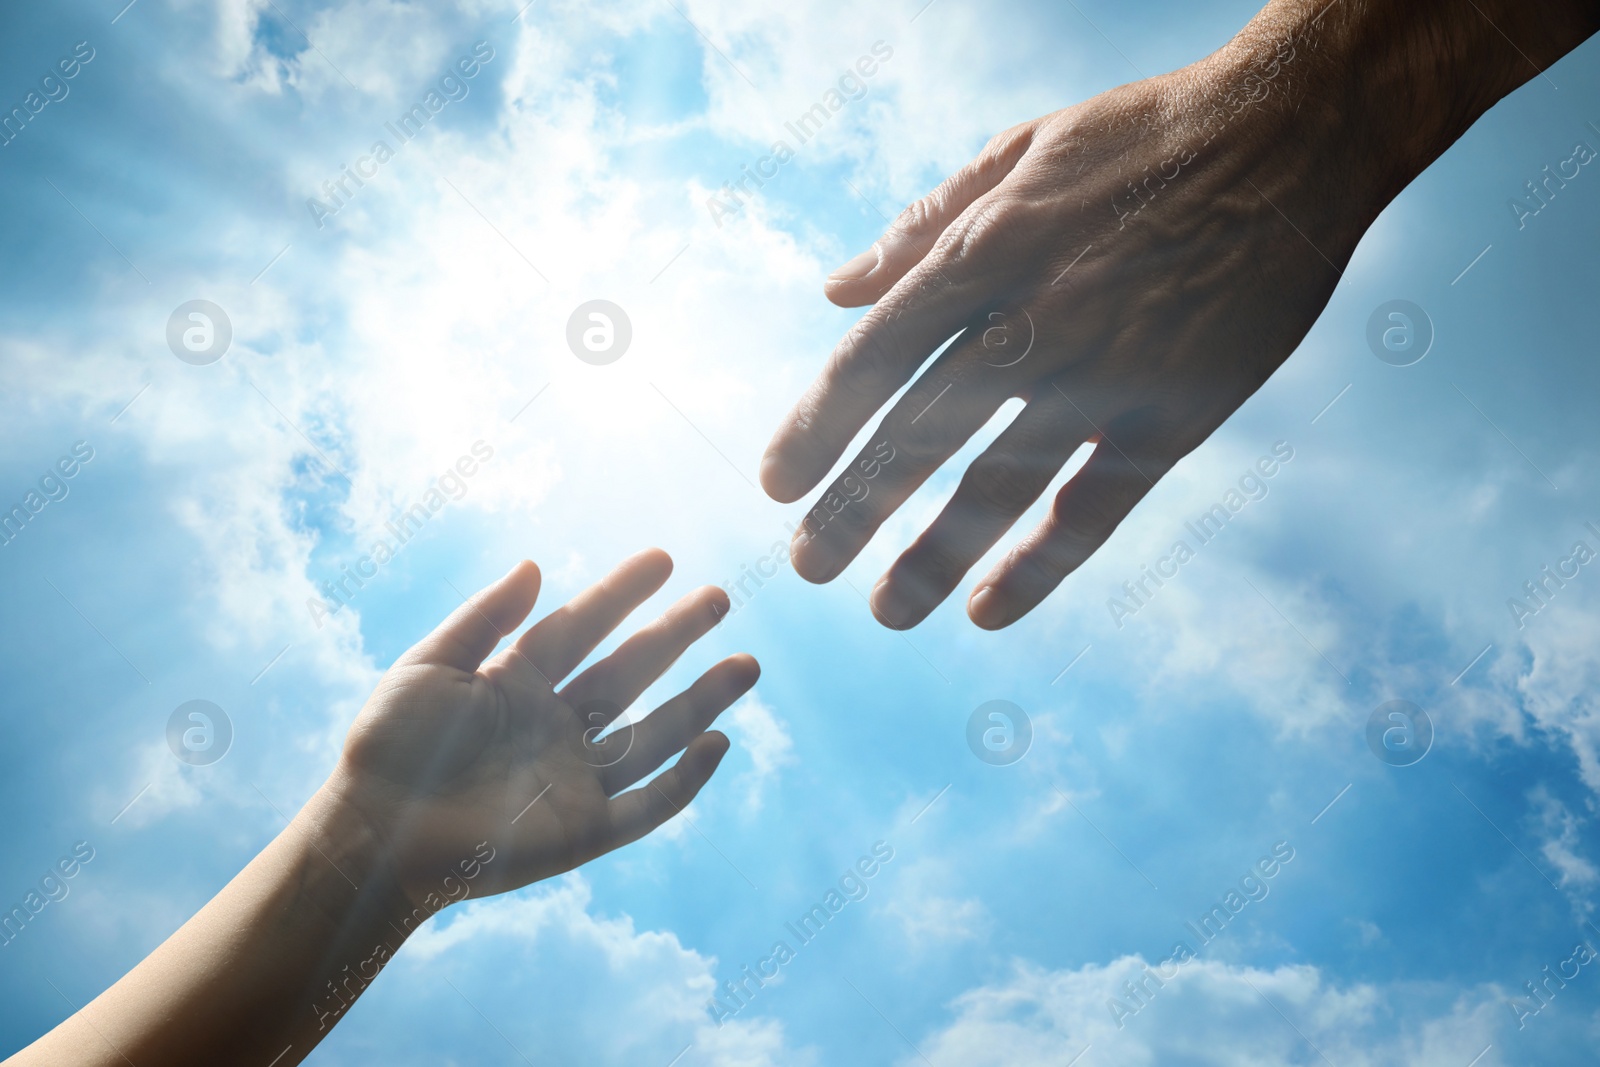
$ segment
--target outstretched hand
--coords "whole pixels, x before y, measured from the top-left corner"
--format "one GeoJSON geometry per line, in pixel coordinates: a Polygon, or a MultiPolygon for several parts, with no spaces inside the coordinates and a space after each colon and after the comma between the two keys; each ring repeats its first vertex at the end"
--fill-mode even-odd
{"type": "Polygon", "coordinates": [[[18,1065],[159,1063],[183,1066],[272,1061],[282,1067],[301,1062],[334,1027],[420,925],[450,902],[516,888],[558,874],[649,833],[691,803],[728,748],[728,739],[707,727],[759,677],[751,656],[730,656],[635,725],[615,726],[623,712],[729,609],[720,589],[697,589],[559,690],[555,689],[629,614],[663,585],[673,568],[665,553],[653,549],[631,557],[596,585],[529,628],[497,655],[494,648],[527,618],[539,593],[539,570],[527,561],[475,596],[391,666],[353,725],[333,774],[280,833],[212,899],[127,975],[14,1058],[18,1065]],[[681,750],[670,770],[656,770],[681,750]]]}
{"type": "Polygon", "coordinates": [[[350,731],[342,759],[328,787],[380,840],[402,890],[412,904],[433,911],[444,881],[472,864],[474,893],[502,892],[563,872],[649,833],[684,808],[708,780],[728,747],[727,737],[707,727],[756,681],[760,667],[746,654],[725,659],[638,723],[602,734],[689,646],[711,629],[728,608],[726,594],[713,586],[696,590],[558,691],[554,687],[669,576],[673,565],[665,553],[654,549],[632,557],[567,605],[551,613],[490,659],[494,647],[528,617],[540,588],[539,570],[527,561],[473,598],[391,666],[350,731]],[[638,784],[681,749],[677,763],[642,786],[638,784]],[[493,861],[480,864],[484,841],[493,861]]]}
{"type": "Polygon", "coordinates": [[[872,304],[776,433],[760,472],[768,494],[788,503],[812,490],[863,426],[952,335],[960,334],[886,413],[866,445],[812,509],[792,551],[796,571],[813,582],[832,581],[862,549],[882,523],[1013,396],[1027,406],[970,465],[949,503],[881,579],[871,597],[872,611],[883,625],[902,629],[919,623],[1038,498],[1082,444],[1095,445],[1087,464],[1060,488],[1047,515],[975,586],[967,613],[982,628],[1003,628],[1028,613],[1100,546],[1161,477],[1223,422],[1297,346],[1322,310],[1361,234],[1397,188],[1394,167],[1359,166],[1338,148],[1352,118],[1332,111],[1349,101],[1318,102],[1326,77],[1315,72],[1303,34],[1257,27],[1222,52],[1177,73],[1124,86],[1000,134],[967,166],[903,213],[876,245],[828,279],[826,295],[841,307],[872,304]]]}

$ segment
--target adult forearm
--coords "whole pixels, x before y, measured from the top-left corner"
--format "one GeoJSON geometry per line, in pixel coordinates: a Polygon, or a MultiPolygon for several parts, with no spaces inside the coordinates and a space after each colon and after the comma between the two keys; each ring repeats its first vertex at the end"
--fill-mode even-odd
{"type": "Polygon", "coordinates": [[[1319,114],[1344,133],[1350,149],[1362,153],[1380,208],[1458,139],[1488,108],[1545,70],[1600,29],[1600,0],[1556,0],[1532,5],[1522,0],[1272,0],[1244,29],[1226,51],[1238,55],[1260,54],[1291,38],[1302,42],[1292,80],[1301,91],[1283,97],[1304,118],[1319,114]]]}
{"type": "Polygon", "coordinates": [[[778,501],[794,501],[815,487],[876,412],[884,411],[873,440],[893,439],[901,457],[865,498],[839,511],[872,457],[861,452],[812,508],[834,518],[795,540],[794,570],[815,583],[837,578],[893,513],[1011,397],[1027,405],[973,462],[947,505],[874,587],[871,610],[887,626],[903,630],[923,620],[1043,493],[1082,443],[1098,442],[1090,460],[1056,491],[1046,517],[973,588],[967,612],[979,626],[997,630],[1021,618],[1100,547],[1163,474],[1202,443],[1288,358],[1323,312],[1361,238],[1384,208],[1490,107],[1600,29],[1600,0],[1273,0],[1218,52],[1172,73],[1131,82],[1000,133],[969,164],[901,215],[874,247],[829,278],[827,296],[840,306],[872,306],[832,353],[828,366],[776,432],[762,464],[762,484],[778,501]]]}
{"type": "MultiPolygon", "coordinates": [[[[1168,216],[1173,242],[1203,242],[1242,232],[1255,213],[1264,209],[1294,225],[1286,239],[1309,242],[1326,262],[1340,270],[1369,226],[1390,202],[1494,104],[1600,29],[1600,0],[1563,0],[1526,14],[1510,0],[1272,0],[1228,45],[1199,63],[1151,81],[1153,105],[1167,112],[1150,133],[1173,164],[1160,178],[1190,167],[1211,176],[1196,193],[1207,200],[1206,211],[1168,216]]],[[[1148,147],[1147,142],[1131,147],[1135,157],[1148,147]]]]}

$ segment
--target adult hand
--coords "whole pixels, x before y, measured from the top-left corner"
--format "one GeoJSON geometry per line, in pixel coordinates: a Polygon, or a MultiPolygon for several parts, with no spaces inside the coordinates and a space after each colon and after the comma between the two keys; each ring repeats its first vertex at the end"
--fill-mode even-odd
{"type": "MultiPolygon", "coordinates": [[[[1080,445],[1095,445],[1085,465],[1058,491],[1046,517],[979,582],[967,605],[972,621],[988,629],[1003,628],[1026,614],[1099,547],[1161,477],[1223,422],[1293,351],[1323,309],[1364,230],[1394,195],[1498,97],[1536,72],[1487,20],[1504,13],[1432,3],[1275,0],[1224,50],[1176,73],[1130,84],[1000,134],[974,160],[901,215],[876,245],[829,277],[826,295],[842,307],[872,304],[776,433],[762,464],[762,485],[778,501],[792,502],[812,490],[866,423],[952,335],[959,334],[884,416],[868,443],[811,510],[792,550],[796,572],[816,583],[837,577],[889,516],[1011,397],[1027,405],[968,469],[945,508],[877,583],[870,606],[883,625],[903,629],[921,621],[1044,491],[1080,445]],[[1478,80],[1440,76],[1471,61],[1485,74],[1478,80]]],[[[1593,30],[1595,4],[1566,3],[1525,46],[1548,62],[1593,30]]]]}

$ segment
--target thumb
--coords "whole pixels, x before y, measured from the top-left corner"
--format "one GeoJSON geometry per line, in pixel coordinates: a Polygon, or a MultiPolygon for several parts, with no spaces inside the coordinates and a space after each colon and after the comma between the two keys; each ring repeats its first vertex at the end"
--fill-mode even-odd
{"type": "Polygon", "coordinates": [[[907,207],[872,248],[842,265],[829,276],[824,287],[828,300],[842,307],[855,307],[875,303],[930,252],[941,235],[964,211],[1008,176],[1031,144],[1035,124],[1030,121],[995,136],[975,158],[925,196],[907,207]]]}

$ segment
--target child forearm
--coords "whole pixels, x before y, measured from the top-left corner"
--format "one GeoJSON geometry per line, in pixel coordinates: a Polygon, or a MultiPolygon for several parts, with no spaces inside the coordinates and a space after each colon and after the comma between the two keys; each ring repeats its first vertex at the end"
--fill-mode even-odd
{"type": "Polygon", "coordinates": [[[327,786],[313,797],[292,822],[206,905],[122,979],[10,1061],[20,1067],[67,1063],[111,1067],[157,1063],[175,1065],[229,1064],[286,1067],[300,1062],[330,1030],[416,927],[419,914],[399,892],[374,836],[327,786]]]}

